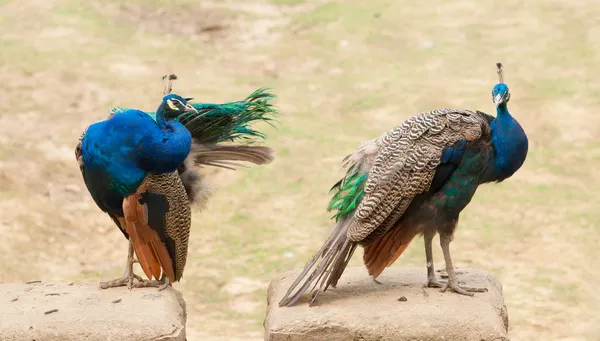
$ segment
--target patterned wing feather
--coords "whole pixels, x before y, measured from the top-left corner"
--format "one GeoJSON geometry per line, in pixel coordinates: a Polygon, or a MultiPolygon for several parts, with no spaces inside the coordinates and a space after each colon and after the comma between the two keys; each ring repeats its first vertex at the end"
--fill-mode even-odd
{"type": "Polygon", "coordinates": [[[135,194],[129,197],[124,203],[124,208],[128,231],[132,239],[136,253],[143,269],[150,279],[150,273],[156,278],[161,272],[156,270],[157,263],[162,271],[173,282],[181,279],[186,262],[191,221],[191,209],[187,195],[177,171],[169,173],[147,175],[135,194]],[[135,202],[129,199],[135,197],[135,202]]]}
{"type": "Polygon", "coordinates": [[[460,109],[441,109],[417,115],[407,120],[400,126],[383,135],[378,140],[380,147],[365,185],[364,196],[355,213],[354,219],[348,231],[349,240],[365,244],[383,234],[392,226],[403,213],[417,194],[428,191],[444,147],[449,146],[462,139],[469,141],[473,141],[489,133],[489,126],[479,113],[460,109]]]}

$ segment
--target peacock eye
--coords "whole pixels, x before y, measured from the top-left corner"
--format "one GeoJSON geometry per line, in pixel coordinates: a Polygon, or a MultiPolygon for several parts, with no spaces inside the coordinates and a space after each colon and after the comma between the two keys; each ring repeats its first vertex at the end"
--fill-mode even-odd
{"type": "Polygon", "coordinates": [[[170,99],[168,99],[166,103],[170,111],[171,110],[178,110],[177,104],[176,100],[170,99]]]}

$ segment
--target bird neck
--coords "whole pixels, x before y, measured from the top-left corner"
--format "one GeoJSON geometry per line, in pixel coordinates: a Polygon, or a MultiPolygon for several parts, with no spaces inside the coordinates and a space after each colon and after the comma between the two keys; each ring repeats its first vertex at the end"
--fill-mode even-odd
{"type": "Polygon", "coordinates": [[[164,103],[157,108],[157,110],[155,116],[155,120],[158,126],[162,129],[168,128],[167,127],[167,118],[165,115],[164,103]]]}
{"type": "Polygon", "coordinates": [[[159,173],[171,172],[177,169],[184,161],[190,152],[192,140],[190,132],[180,123],[165,116],[163,111],[157,110],[155,121],[158,127],[151,131],[153,132],[147,135],[144,141],[143,155],[140,155],[140,164],[142,168],[150,172],[159,173]]]}
{"type": "Polygon", "coordinates": [[[157,111],[155,120],[157,124],[161,129],[165,129],[167,126],[166,117],[165,119],[164,113],[158,112],[157,111]]]}
{"type": "Polygon", "coordinates": [[[494,149],[495,157],[491,159],[492,163],[488,169],[485,181],[502,181],[511,176],[521,167],[525,160],[528,149],[528,140],[524,131],[518,122],[512,117],[507,108],[506,104],[502,104],[497,107],[497,115],[495,120],[491,122],[492,138],[492,142],[494,149]]]}
{"type": "Polygon", "coordinates": [[[497,115],[496,119],[503,119],[512,118],[512,117],[508,110],[507,105],[506,103],[501,103],[503,104],[498,105],[496,111],[497,111],[497,115]]]}

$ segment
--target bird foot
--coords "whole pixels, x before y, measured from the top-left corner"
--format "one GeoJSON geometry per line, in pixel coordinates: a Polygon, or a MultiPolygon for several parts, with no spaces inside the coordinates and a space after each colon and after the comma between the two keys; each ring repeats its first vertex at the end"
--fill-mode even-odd
{"type": "Polygon", "coordinates": [[[127,286],[130,290],[134,287],[137,287],[137,284],[145,282],[141,277],[133,273],[126,274],[121,278],[109,281],[103,282],[99,284],[100,289],[105,289],[123,286],[127,286]],[[137,283],[134,283],[134,279],[138,281],[137,283]]]}
{"type": "Polygon", "coordinates": [[[431,277],[427,279],[427,280],[423,285],[422,287],[425,288],[443,288],[448,283],[445,281],[438,281],[435,277],[431,277]]]}
{"type": "Polygon", "coordinates": [[[382,285],[383,283],[379,281],[375,278],[372,278],[372,279],[375,284],[382,285]]]}
{"type": "Polygon", "coordinates": [[[449,289],[452,291],[462,295],[470,296],[474,296],[474,292],[488,292],[487,288],[477,288],[464,286],[460,286],[456,283],[452,283],[451,281],[448,281],[445,286],[442,287],[441,292],[444,292],[449,289]]]}
{"type": "Polygon", "coordinates": [[[164,276],[161,280],[153,280],[145,281],[137,283],[134,283],[134,287],[138,288],[143,287],[154,287],[158,288],[158,291],[162,291],[168,288],[171,284],[171,283],[168,277],[164,276]]]}

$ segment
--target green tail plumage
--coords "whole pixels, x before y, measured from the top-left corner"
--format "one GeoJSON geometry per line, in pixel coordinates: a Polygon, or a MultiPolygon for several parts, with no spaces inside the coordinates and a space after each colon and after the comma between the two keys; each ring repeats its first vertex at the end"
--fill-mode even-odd
{"type": "Polygon", "coordinates": [[[353,213],[361,201],[364,195],[364,189],[368,173],[361,173],[351,169],[345,177],[339,181],[331,188],[330,193],[335,192],[327,208],[328,211],[337,211],[332,218],[335,218],[336,222],[338,222],[342,219],[353,213]]]}
{"type": "MultiPolygon", "coordinates": [[[[245,139],[259,138],[264,139],[267,135],[251,128],[249,125],[256,121],[262,121],[270,123],[274,119],[271,117],[278,113],[276,109],[269,103],[270,100],[276,98],[276,96],[267,92],[267,89],[261,88],[249,95],[245,100],[220,104],[198,103],[191,103],[192,106],[198,110],[198,113],[186,113],[173,118],[182,123],[190,132],[196,142],[204,144],[213,144],[226,141],[231,141],[245,139]]],[[[110,110],[110,114],[117,114],[127,110],[127,108],[115,107],[110,110]]],[[[149,116],[155,117],[155,112],[148,112],[149,116]]]]}
{"type": "Polygon", "coordinates": [[[247,139],[256,137],[261,138],[266,138],[265,134],[249,127],[252,122],[259,121],[269,122],[273,120],[270,116],[278,113],[269,102],[275,95],[266,92],[266,89],[262,88],[257,90],[250,95],[243,101],[232,102],[221,104],[208,104],[204,103],[192,104],[198,111],[198,113],[187,113],[177,118],[180,122],[186,126],[196,140],[201,143],[216,143],[226,141],[232,141],[238,139],[247,139]]]}

